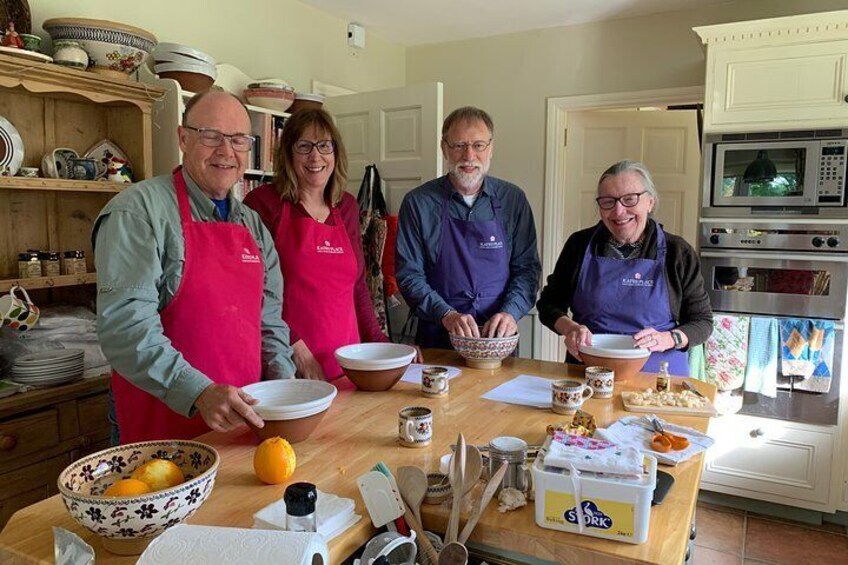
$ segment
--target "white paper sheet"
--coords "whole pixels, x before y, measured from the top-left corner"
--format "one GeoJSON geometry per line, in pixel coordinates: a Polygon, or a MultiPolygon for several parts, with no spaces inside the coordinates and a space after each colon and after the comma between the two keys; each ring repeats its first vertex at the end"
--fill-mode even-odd
{"type": "Polygon", "coordinates": [[[552,379],[528,375],[519,375],[511,380],[485,393],[480,398],[513,404],[542,408],[551,408],[552,402],[552,379]]]}
{"type": "MultiPolygon", "coordinates": [[[[440,365],[425,365],[412,363],[409,366],[400,381],[421,385],[422,372],[425,367],[429,367],[442,366],[440,365]]],[[[444,366],[447,370],[447,377],[449,380],[462,373],[459,368],[448,366],[444,366]]]]}

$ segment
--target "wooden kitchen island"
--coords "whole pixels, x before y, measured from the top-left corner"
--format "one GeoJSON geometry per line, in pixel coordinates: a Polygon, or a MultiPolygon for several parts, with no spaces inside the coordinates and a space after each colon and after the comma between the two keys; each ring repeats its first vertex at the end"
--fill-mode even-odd
{"type": "MultiPolygon", "coordinates": [[[[427,363],[462,367],[463,374],[451,380],[449,396],[437,399],[423,397],[418,386],[401,382],[388,392],[372,393],[349,390],[340,392],[321,424],[308,440],[294,445],[298,467],[291,481],[310,481],[323,491],[353,499],[363,519],[330,543],[331,562],[340,563],[369,540],[375,532],[354,481],[381,460],[393,470],[402,465],[417,465],[430,472],[438,469],[440,456],[449,452],[449,446],[462,431],[468,443],[483,445],[499,435],[519,436],[534,445],[544,441],[546,426],[567,419],[550,411],[480,399],[480,395],[520,374],[557,378],[583,376],[582,367],[510,357],[498,371],[475,370],[464,367],[462,359],[453,352],[433,350],[424,353],[427,363]],[[434,441],[427,449],[407,449],[397,443],[398,411],[405,406],[428,406],[434,413],[434,441]]],[[[703,461],[703,454],[676,467],[661,466],[676,479],[664,503],[652,509],[648,541],[640,546],[540,528],[535,524],[533,503],[512,513],[498,514],[496,501],[490,504],[469,541],[469,545],[543,562],[589,565],[621,563],[683,564],[689,536],[689,528],[695,509],[703,461]]],[[[221,461],[213,493],[188,523],[250,528],[256,511],[282,497],[286,485],[270,486],[260,483],[253,473],[252,460],[256,439],[247,429],[223,434],[213,432],[200,438],[220,451],[221,461]]],[[[98,564],[133,564],[137,558],[115,556],[105,551],[97,538],[71,518],[58,495],[18,511],[0,534],[0,563],[53,563],[53,525],[75,532],[95,548],[98,564]]],[[[653,375],[642,375],[637,382],[617,383],[614,399],[589,399],[582,408],[596,417],[598,425],[604,427],[625,414],[619,392],[653,386],[653,375]]],[[[448,505],[422,505],[425,528],[443,533],[447,522],[448,505]]],[[[706,432],[708,418],[669,416],[665,419],[706,432]]],[[[705,383],[694,383],[712,399],[716,390],[705,383]]],[[[480,485],[471,494],[475,501],[480,492],[480,485]]]]}

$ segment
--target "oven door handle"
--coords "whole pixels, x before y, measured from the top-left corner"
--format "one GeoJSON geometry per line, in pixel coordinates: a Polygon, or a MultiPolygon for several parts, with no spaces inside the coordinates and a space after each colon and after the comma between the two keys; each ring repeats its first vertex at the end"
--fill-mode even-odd
{"type": "Polygon", "coordinates": [[[718,252],[701,250],[700,255],[704,258],[733,259],[753,259],[787,261],[794,261],[815,262],[820,261],[838,263],[848,263],[848,255],[837,254],[811,253],[813,254],[784,253],[776,250],[769,252],[751,252],[732,250],[718,252]]]}

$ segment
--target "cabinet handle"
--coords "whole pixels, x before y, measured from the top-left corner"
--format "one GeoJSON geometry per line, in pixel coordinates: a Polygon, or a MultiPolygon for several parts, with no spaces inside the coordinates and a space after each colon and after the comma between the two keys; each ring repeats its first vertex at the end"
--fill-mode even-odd
{"type": "Polygon", "coordinates": [[[764,436],[765,434],[764,430],[760,428],[756,428],[758,429],[755,429],[750,432],[750,436],[754,438],[764,436]]]}
{"type": "Polygon", "coordinates": [[[17,438],[12,435],[8,435],[0,434],[0,451],[12,451],[16,447],[17,443],[17,438]]]}

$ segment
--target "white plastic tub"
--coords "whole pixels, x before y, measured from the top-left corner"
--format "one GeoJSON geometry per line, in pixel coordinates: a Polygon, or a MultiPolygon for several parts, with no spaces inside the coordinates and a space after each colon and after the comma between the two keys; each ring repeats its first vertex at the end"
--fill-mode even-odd
{"type": "Polygon", "coordinates": [[[543,458],[538,456],[532,468],[535,488],[535,521],[540,527],[637,544],[644,543],[647,539],[649,530],[651,503],[656,482],[657,460],[649,455],[645,455],[646,473],[639,477],[629,477],[583,472],[578,476],[581,506],[585,522],[582,529],[578,523],[574,492],[574,482],[569,471],[543,465],[543,458]]]}

